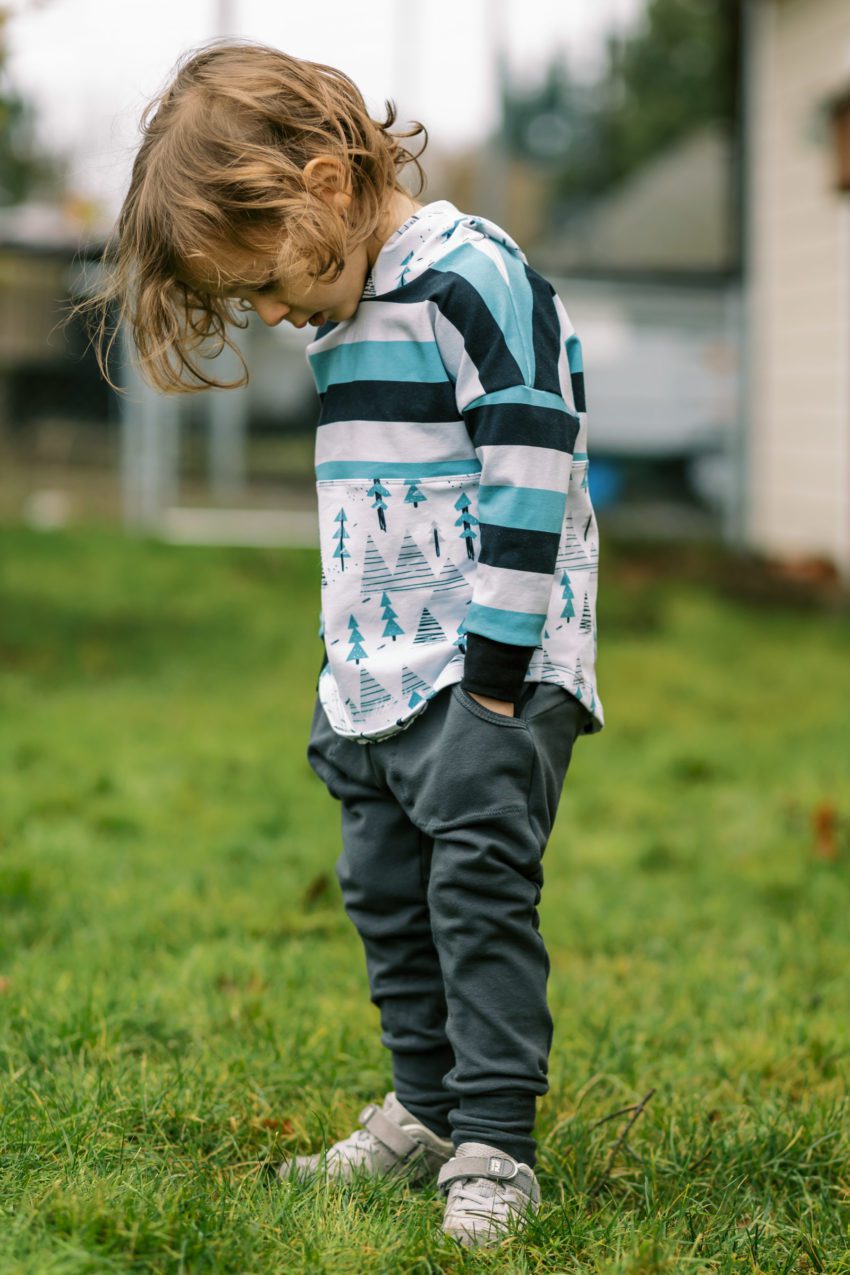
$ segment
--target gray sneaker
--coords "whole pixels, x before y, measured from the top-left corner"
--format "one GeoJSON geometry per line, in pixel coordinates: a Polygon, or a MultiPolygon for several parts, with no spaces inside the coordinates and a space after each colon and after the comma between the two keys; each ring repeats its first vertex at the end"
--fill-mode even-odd
{"type": "Polygon", "coordinates": [[[447,1196],[442,1229],[464,1246],[473,1247],[490,1244],[505,1238],[513,1221],[519,1227],[526,1225],[529,1212],[538,1212],[540,1207],[540,1188],[533,1169],[491,1145],[469,1141],[459,1145],[455,1156],[439,1170],[438,1185],[447,1196]]]}
{"type": "Polygon", "coordinates": [[[324,1151],[295,1157],[283,1162],[278,1169],[278,1176],[284,1180],[293,1178],[304,1181],[321,1172],[336,1179],[349,1180],[357,1174],[373,1177],[400,1177],[416,1185],[433,1181],[439,1170],[455,1152],[451,1139],[442,1139],[425,1126],[400,1103],[394,1091],[388,1091],[382,1107],[370,1103],[362,1109],[358,1117],[362,1127],[324,1151]]]}

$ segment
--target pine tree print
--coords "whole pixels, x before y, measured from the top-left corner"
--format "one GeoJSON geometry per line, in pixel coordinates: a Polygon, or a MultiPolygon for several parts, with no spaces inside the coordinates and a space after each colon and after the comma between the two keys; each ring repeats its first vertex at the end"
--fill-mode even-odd
{"type": "Polygon", "coordinates": [[[579,627],[581,632],[591,632],[592,628],[591,614],[590,609],[589,595],[585,593],[584,602],[581,619],[579,627]]]}
{"type": "Polygon", "coordinates": [[[420,491],[416,480],[407,480],[408,491],[405,496],[404,503],[411,504],[416,508],[418,504],[426,501],[427,497],[420,491]]]}
{"type": "Polygon", "coordinates": [[[460,587],[469,587],[462,574],[450,558],[446,558],[435,585],[435,591],[440,592],[460,587]]]}
{"type": "Polygon", "coordinates": [[[394,642],[398,635],[402,635],[404,631],[396,622],[397,614],[393,609],[389,598],[386,592],[384,592],[381,599],[382,613],[382,618],[387,621],[381,636],[391,637],[394,642]]]}
{"type": "Polygon", "coordinates": [[[353,660],[358,664],[361,658],[366,659],[367,653],[361,644],[364,636],[360,633],[355,616],[351,614],[348,625],[350,634],[348,641],[352,644],[352,650],[348,656],[346,662],[353,660]]]}
{"type": "Polygon", "coordinates": [[[437,621],[427,608],[423,608],[413,644],[425,644],[438,642],[445,639],[445,634],[437,621]]]}
{"type": "Polygon", "coordinates": [[[402,542],[392,581],[391,588],[396,591],[423,588],[432,588],[434,583],[434,573],[408,530],[402,542]]]}
{"type": "Polygon", "coordinates": [[[351,556],[346,549],[344,545],[344,540],[350,538],[345,529],[346,516],[343,508],[340,508],[339,512],[334,520],[339,524],[339,529],[334,538],[338,540],[339,544],[334,552],[333,557],[340,560],[341,569],[344,571],[344,566],[345,560],[351,556]]]}
{"type": "Polygon", "coordinates": [[[377,547],[370,532],[367,536],[364,553],[363,572],[361,580],[361,595],[367,596],[374,592],[392,587],[393,577],[390,570],[377,547]]]}
{"type": "Polygon", "coordinates": [[[575,616],[575,610],[573,604],[574,593],[571,587],[568,573],[564,571],[561,579],[562,591],[562,595],[565,601],[565,605],[563,610],[561,616],[569,619],[575,616]]]}
{"type": "Polygon", "coordinates": [[[361,720],[363,715],[361,713],[359,708],[350,697],[346,697],[344,703],[349,716],[354,723],[361,720]]]}
{"type": "Polygon", "coordinates": [[[385,514],[387,506],[383,498],[390,495],[389,490],[381,484],[380,478],[374,478],[371,486],[368,490],[367,495],[375,497],[371,508],[377,509],[378,515],[378,523],[381,530],[386,532],[387,528],[385,514]]]}
{"type": "Polygon", "coordinates": [[[439,558],[441,555],[441,544],[438,525],[435,519],[431,524],[432,533],[435,551],[435,555],[439,558]]]}
{"type": "Polygon", "coordinates": [[[412,709],[418,704],[433,695],[433,688],[420,677],[411,671],[408,667],[404,666],[402,672],[402,695],[406,702],[408,707],[412,709]]]}
{"type": "Polygon", "coordinates": [[[458,226],[462,224],[465,218],[460,218],[453,223],[446,229],[440,233],[439,238],[443,242],[447,241],[456,230],[458,226]]]}
{"type": "Polygon", "coordinates": [[[595,560],[578,536],[571,511],[567,516],[565,525],[566,535],[560,547],[556,561],[556,567],[568,568],[572,572],[592,569],[595,560]]]}
{"type": "Polygon", "coordinates": [[[411,250],[402,261],[402,267],[403,267],[396,280],[396,285],[399,287],[404,286],[406,282],[406,276],[409,272],[410,268],[409,264],[414,255],[413,250],[411,250]]]}
{"type": "Polygon", "coordinates": [[[584,684],[584,679],[582,671],[580,659],[577,659],[574,677],[573,694],[581,701],[583,701],[582,687],[584,684]]]}
{"type": "Polygon", "coordinates": [[[584,466],[584,471],[582,481],[580,485],[580,489],[585,492],[588,492],[589,459],[584,466]]]}
{"type": "Polygon", "coordinates": [[[460,515],[455,521],[455,526],[462,526],[463,530],[458,534],[466,543],[467,557],[472,560],[475,556],[472,541],[478,537],[472,529],[472,525],[480,525],[478,519],[469,512],[469,496],[462,490],[456,502],[454,507],[460,511],[460,515]]]}
{"type": "Polygon", "coordinates": [[[372,675],[367,669],[360,669],[360,716],[367,715],[373,712],[380,704],[389,703],[393,697],[372,675]]]}

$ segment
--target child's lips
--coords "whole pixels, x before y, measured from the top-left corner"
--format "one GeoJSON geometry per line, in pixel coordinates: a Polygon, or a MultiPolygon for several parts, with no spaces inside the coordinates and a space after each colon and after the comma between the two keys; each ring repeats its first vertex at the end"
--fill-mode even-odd
{"type": "Polygon", "coordinates": [[[310,324],[317,327],[322,325],[326,321],[324,312],[316,312],[309,320],[310,324]]]}

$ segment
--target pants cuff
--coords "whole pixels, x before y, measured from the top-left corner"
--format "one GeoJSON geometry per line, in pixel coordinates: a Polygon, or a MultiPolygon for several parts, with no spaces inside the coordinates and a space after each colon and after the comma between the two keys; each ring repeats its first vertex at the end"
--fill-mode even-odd
{"type": "Polygon", "coordinates": [[[452,1140],[456,1149],[464,1141],[484,1142],[533,1167],[536,1160],[536,1142],[532,1134],[536,1116],[536,1095],[527,1091],[511,1091],[492,1094],[477,1094],[462,1096],[459,1107],[455,1106],[451,1109],[452,1140]]]}

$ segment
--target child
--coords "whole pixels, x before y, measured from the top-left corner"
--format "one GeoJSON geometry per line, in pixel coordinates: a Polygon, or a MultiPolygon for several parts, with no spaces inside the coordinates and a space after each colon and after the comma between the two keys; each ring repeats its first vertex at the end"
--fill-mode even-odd
{"type": "Polygon", "coordinates": [[[539,932],[541,865],[576,737],[600,732],[605,721],[595,685],[597,526],[588,491],[586,418],[580,344],[561,301],[505,230],[442,199],[420,204],[400,185],[400,169],[417,159],[388,131],[396,116],[389,102],[385,123],[373,121],[356,86],[342,72],[258,45],[233,41],[208,45],[189,58],[151,108],[111,250],[112,274],[96,302],[119,301],[148,379],[167,392],[219,384],[192,355],[221,349],[240,309],[252,308],[265,323],[318,329],[306,350],[321,402],[315,454],[322,570],[320,628],[324,652],[306,757],[341,809],[342,849],[336,867],[344,905],[364,944],[372,1002],[380,1009],[382,1043],[391,1051],[394,1089],[360,1112],[361,1127],[323,1153],[295,1157],[280,1168],[283,1176],[374,1174],[437,1182],[447,1197],[443,1228],[465,1245],[490,1244],[539,1208],[533,1130],[536,1098],[545,1093],[553,1026],[546,999],[549,959],[539,932]]]}

